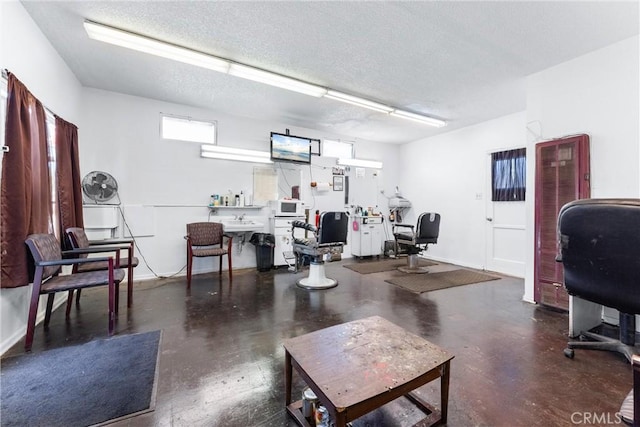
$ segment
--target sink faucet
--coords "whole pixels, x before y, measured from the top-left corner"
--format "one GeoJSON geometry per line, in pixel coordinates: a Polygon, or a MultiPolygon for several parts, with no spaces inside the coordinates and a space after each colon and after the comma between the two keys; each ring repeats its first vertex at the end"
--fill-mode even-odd
{"type": "Polygon", "coordinates": [[[245,220],[244,219],[245,214],[242,214],[237,218],[241,221],[245,220]]]}

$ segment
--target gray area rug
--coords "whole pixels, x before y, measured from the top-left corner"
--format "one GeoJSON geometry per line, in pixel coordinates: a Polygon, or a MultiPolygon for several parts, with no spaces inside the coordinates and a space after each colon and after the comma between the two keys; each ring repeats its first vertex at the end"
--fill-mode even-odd
{"type": "Polygon", "coordinates": [[[416,293],[421,293],[441,289],[499,279],[500,277],[463,269],[459,269],[450,271],[420,274],[406,274],[395,276],[385,281],[416,293]]]}
{"type": "MultiPolygon", "coordinates": [[[[407,266],[407,258],[404,259],[388,259],[376,261],[364,261],[357,263],[347,264],[342,267],[344,267],[362,274],[368,274],[394,270],[401,266],[407,266]]],[[[423,267],[437,265],[437,263],[423,259],[419,259],[419,266],[423,267]]]]}
{"type": "Polygon", "coordinates": [[[66,347],[33,354],[27,354],[3,359],[0,371],[1,391],[0,402],[1,426],[86,426],[124,418],[154,409],[159,344],[161,335],[160,330],[146,333],[122,336],[104,340],[96,340],[82,345],[66,347]]]}

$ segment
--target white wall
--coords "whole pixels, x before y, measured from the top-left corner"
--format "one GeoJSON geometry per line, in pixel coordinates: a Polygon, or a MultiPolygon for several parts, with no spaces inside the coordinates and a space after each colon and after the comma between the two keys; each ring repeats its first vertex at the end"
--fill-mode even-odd
{"type": "MultiPolygon", "coordinates": [[[[444,134],[403,145],[400,156],[402,168],[400,192],[414,204],[403,222],[415,223],[417,214],[424,212],[438,212],[441,216],[440,233],[438,243],[429,247],[427,256],[442,261],[475,268],[485,268],[486,230],[486,211],[490,178],[487,174],[487,157],[490,152],[525,146],[525,113],[521,112],[444,134]]],[[[524,231],[511,244],[524,245],[524,231]]],[[[524,225],[524,206],[520,206],[522,221],[524,225]]]]}
{"type": "MultiPolygon", "coordinates": [[[[218,122],[218,141],[219,145],[268,151],[270,131],[283,132],[289,127],[291,134],[314,138],[334,138],[349,139],[339,135],[328,135],[314,130],[293,127],[285,124],[251,120],[216,112],[105,91],[87,88],[83,91],[82,118],[79,132],[81,174],[96,170],[108,171],[118,180],[119,193],[127,218],[127,206],[138,205],[150,207],[152,213],[149,219],[155,222],[153,236],[137,238],[140,248],[151,268],[159,275],[174,274],[186,264],[184,235],[186,222],[207,221],[210,210],[206,207],[211,194],[226,194],[228,190],[237,193],[242,190],[251,199],[254,167],[294,168],[301,171],[301,196],[311,210],[344,210],[344,193],[331,191],[323,193],[310,189],[309,181],[328,182],[331,178],[335,159],[313,157],[312,167],[288,164],[266,165],[200,158],[200,143],[161,140],[159,136],[160,112],[218,122]]],[[[379,190],[386,188],[388,192],[397,182],[397,146],[363,141],[357,141],[356,150],[368,158],[384,160],[384,170],[372,178],[373,170],[367,169],[368,184],[357,195],[353,194],[350,201],[374,206],[381,203],[386,211],[386,199],[376,200],[379,190]]],[[[253,245],[235,246],[233,256],[234,268],[253,268],[256,264],[253,245]]],[[[197,259],[194,266],[195,273],[218,269],[211,258],[197,259]]],[[[268,209],[242,211],[264,223],[268,223],[268,209]]],[[[142,263],[135,271],[136,279],[153,277],[151,271],[142,263]]],[[[283,193],[290,195],[290,184],[282,180],[279,186],[283,193]]],[[[215,218],[241,212],[221,211],[215,214],[215,218]]],[[[345,256],[350,253],[347,246],[345,256]]]]}
{"type": "MultiPolygon", "coordinates": [[[[640,118],[639,95],[639,38],[636,36],[527,77],[527,103],[528,141],[528,152],[534,152],[536,142],[584,132],[590,135],[591,171],[591,196],[599,198],[608,197],[630,197],[635,198],[640,196],[640,118]]],[[[527,272],[525,280],[525,300],[533,301],[534,281],[534,198],[527,198],[527,272]]],[[[534,187],[533,174],[528,174],[528,190],[533,195],[534,187]]],[[[528,170],[534,170],[535,158],[528,156],[528,170]]]]}
{"type": "MultiPolygon", "coordinates": [[[[66,120],[77,124],[79,119],[79,103],[81,92],[80,84],[26,12],[19,2],[0,2],[0,37],[2,48],[0,52],[0,68],[6,68],[25,84],[30,91],[48,108],[66,120]]],[[[31,294],[31,285],[13,289],[0,289],[0,354],[4,352],[25,335],[29,299],[31,294]]],[[[64,296],[60,295],[57,300],[57,304],[63,302],[64,296]]],[[[41,298],[41,309],[45,306],[45,299],[41,298]]],[[[42,318],[44,310],[40,310],[40,318],[42,318]]]]}

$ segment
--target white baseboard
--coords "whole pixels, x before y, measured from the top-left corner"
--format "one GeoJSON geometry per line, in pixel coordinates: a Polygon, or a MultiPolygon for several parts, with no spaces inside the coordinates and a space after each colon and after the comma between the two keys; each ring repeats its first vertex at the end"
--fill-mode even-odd
{"type": "MultiPolygon", "coordinates": [[[[4,354],[7,351],[17,343],[25,338],[26,334],[26,321],[25,325],[17,330],[10,336],[1,342],[0,343],[0,355],[4,354]]],[[[54,311],[66,302],[66,292],[65,294],[65,298],[58,298],[56,302],[54,299],[54,303],[52,311],[54,311]]],[[[36,317],[36,327],[43,322],[45,315],[45,310],[41,310],[39,314],[36,317]]]]}

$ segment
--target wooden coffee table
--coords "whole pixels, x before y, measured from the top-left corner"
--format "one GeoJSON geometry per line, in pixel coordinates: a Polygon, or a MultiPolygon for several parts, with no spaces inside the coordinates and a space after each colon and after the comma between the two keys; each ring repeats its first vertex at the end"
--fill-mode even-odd
{"type": "Polygon", "coordinates": [[[420,424],[429,426],[447,422],[447,416],[450,361],[454,356],[424,339],[411,333],[379,316],[373,316],[320,330],[284,341],[285,355],[285,389],[287,410],[301,426],[310,426],[301,411],[302,401],[291,402],[292,368],[302,377],[328,411],[336,426],[341,427],[397,398],[404,396],[418,406],[427,416],[420,424]],[[437,378],[441,378],[441,399],[439,411],[411,391],[437,378]]]}

